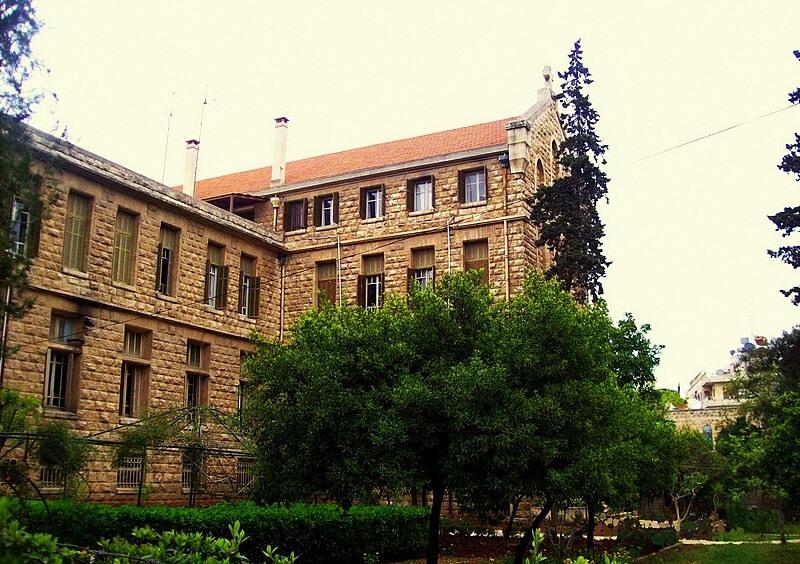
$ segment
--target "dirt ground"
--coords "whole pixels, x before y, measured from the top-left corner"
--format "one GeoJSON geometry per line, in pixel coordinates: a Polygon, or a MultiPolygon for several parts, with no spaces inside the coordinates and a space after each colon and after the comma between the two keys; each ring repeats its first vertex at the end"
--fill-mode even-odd
{"type": "MultiPolygon", "coordinates": [[[[443,564],[483,564],[499,562],[508,556],[513,556],[519,539],[507,539],[500,537],[470,536],[453,535],[441,535],[440,540],[439,562],[443,564]]],[[[422,564],[426,561],[422,556],[418,559],[406,560],[403,564],[422,564]]]]}

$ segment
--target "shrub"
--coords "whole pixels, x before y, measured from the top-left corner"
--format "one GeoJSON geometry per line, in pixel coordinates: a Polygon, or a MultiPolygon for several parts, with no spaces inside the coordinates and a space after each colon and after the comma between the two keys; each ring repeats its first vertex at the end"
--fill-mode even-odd
{"type": "Polygon", "coordinates": [[[40,532],[58,532],[59,538],[68,543],[93,548],[101,538],[112,539],[116,537],[130,538],[133,529],[148,526],[154,531],[171,531],[198,533],[223,538],[229,534],[228,526],[238,520],[249,537],[241,546],[242,553],[253,560],[263,560],[262,550],[269,546],[279,546],[282,553],[295,552],[305,563],[326,562],[362,562],[364,554],[379,554],[383,557],[400,557],[420,551],[425,545],[429,514],[427,508],[355,506],[346,513],[337,506],[325,505],[258,506],[251,502],[218,504],[207,508],[111,506],[60,501],[50,503],[51,519],[39,503],[30,503],[26,524],[30,530],[40,532]]]}
{"type": "Polygon", "coordinates": [[[678,543],[678,535],[675,527],[655,528],[643,528],[637,519],[629,519],[621,522],[618,537],[618,542],[624,546],[634,550],[639,553],[649,553],[672,545],[678,543]]]}

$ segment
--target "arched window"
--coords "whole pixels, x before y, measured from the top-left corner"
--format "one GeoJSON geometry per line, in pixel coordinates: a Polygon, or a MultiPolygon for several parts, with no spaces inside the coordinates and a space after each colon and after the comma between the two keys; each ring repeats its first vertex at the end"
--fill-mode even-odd
{"type": "Polygon", "coordinates": [[[538,159],[536,169],[536,181],[537,187],[544,186],[545,182],[545,175],[543,165],[541,159],[538,159]]]}

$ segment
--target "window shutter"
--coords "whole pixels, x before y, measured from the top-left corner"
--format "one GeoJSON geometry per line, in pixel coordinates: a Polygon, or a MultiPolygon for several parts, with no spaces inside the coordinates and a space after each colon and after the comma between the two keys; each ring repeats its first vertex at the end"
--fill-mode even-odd
{"type": "Polygon", "coordinates": [[[465,176],[464,171],[459,170],[458,175],[458,199],[459,203],[465,203],[465,176]]]}
{"type": "Polygon", "coordinates": [[[321,211],[322,198],[316,195],[313,202],[313,224],[318,227],[321,225],[322,209],[321,211]]]}
{"type": "Polygon", "coordinates": [[[227,295],[229,271],[229,266],[225,265],[220,267],[221,275],[218,281],[216,304],[217,309],[225,309],[227,305],[227,295]]]}
{"type": "Polygon", "coordinates": [[[364,188],[361,188],[360,192],[359,205],[359,209],[360,217],[362,220],[366,218],[366,192],[364,188]]]}
{"type": "Polygon", "coordinates": [[[486,195],[486,200],[488,203],[489,197],[489,183],[488,170],[486,166],[481,167],[481,168],[484,179],[486,195]]]}
{"type": "Polygon", "coordinates": [[[40,216],[37,221],[29,221],[28,223],[26,237],[27,237],[26,252],[26,257],[31,258],[38,256],[40,238],[41,224],[42,220],[40,216]]]}
{"type": "Polygon", "coordinates": [[[302,202],[303,210],[301,222],[301,229],[305,229],[307,227],[308,209],[308,199],[304,198],[302,202]]]}
{"type": "Polygon", "coordinates": [[[261,281],[260,277],[253,277],[251,280],[251,285],[250,290],[251,296],[249,302],[248,316],[252,318],[257,318],[259,312],[260,290],[260,285],[261,281]]]}
{"type": "Polygon", "coordinates": [[[431,205],[434,209],[436,205],[435,190],[435,180],[433,175],[430,175],[431,193],[431,205]]]}
{"type": "Polygon", "coordinates": [[[333,196],[333,223],[339,223],[339,194],[337,191],[333,196]]]}
{"type": "Polygon", "coordinates": [[[158,292],[160,290],[160,286],[162,263],[162,259],[163,247],[162,243],[158,243],[157,250],[156,267],[155,288],[158,292]]]}
{"type": "Polygon", "coordinates": [[[414,195],[415,181],[411,180],[407,180],[406,184],[407,198],[407,211],[411,212],[416,211],[414,207],[414,195]]]}
{"type": "Polygon", "coordinates": [[[366,275],[359,275],[357,281],[357,306],[365,307],[366,287],[366,275]]]}
{"type": "Polygon", "coordinates": [[[384,304],[384,298],[383,300],[384,295],[385,281],[385,277],[384,273],[379,275],[380,279],[380,282],[379,303],[382,308],[384,304]]]}
{"type": "Polygon", "coordinates": [[[283,228],[284,232],[288,232],[291,228],[291,202],[286,202],[283,207],[283,228]]]}
{"type": "Polygon", "coordinates": [[[210,260],[207,260],[205,270],[205,279],[204,288],[203,303],[208,305],[210,293],[210,289],[209,285],[210,281],[210,268],[211,264],[210,260]]]}
{"type": "Polygon", "coordinates": [[[415,270],[412,268],[408,268],[407,271],[407,293],[410,293],[413,286],[413,282],[415,281],[415,270]]]}
{"type": "MultiPolygon", "coordinates": [[[[245,277],[243,270],[240,270],[239,275],[239,279],[238,286],[239,290],[238,305],[240,315],[242,312],[242,307],[246,300],[248,296],[245,295],[244,281],[245,277]]],[[[248,315],[249,313],[249,307],[248,309],[248,315]]]]}

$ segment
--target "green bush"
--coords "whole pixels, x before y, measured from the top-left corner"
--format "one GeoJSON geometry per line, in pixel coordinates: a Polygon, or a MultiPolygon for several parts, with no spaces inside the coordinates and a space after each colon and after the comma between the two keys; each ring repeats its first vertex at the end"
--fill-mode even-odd
{"type": "Polygon", "coordinates": [[[765,510],[762,516],[757,509],[748,509],[741,500],[735,500],[726,504],[723,509],[722,514],[729,529],[741,528],[748,533],[759,533],[761,521],[763,518],[763,532],[779,532],[779,517],[777,511],[773,510],[765,510]]]}
{"type": "Polygon", "coordinates": [[[195,532],[222,538],[229,534],[229,526],[238,520],[250,539],[242,543],[241,553],[258,562],[263,559],[262,550],[269,546],[278,546],[283,554],[294,552],[305,563],[328,562],[362,562],[365,554],[379,554],[383,557],[399,557],[419,552],[425,545],[429,512],[426,508],[355,506],[345,513],[338,506],[324,505],[258,506],[252,502],[218,504],[207,508],[191,508],[156,506],[138,508],[130,505],[113,506],[59,501],[50,503],[51,518],[40,503],[30,503],[25,523],[29,530],[36,532],[57,532],[60,541],[80,546],[95,547],[101,538],[130,537],[134,528],[149,527],[155,531],[195,532]]]}
{"type": "Polygon", "coordinates": [[[618,535],[618,542],[622,545],[631,549],[639,553],[646,552],[650,552],[678,543],[678,535],[676,529],[672,527],[660,528],[643,528],[637,519],[627,519],[621,523],[618,535]]]}

